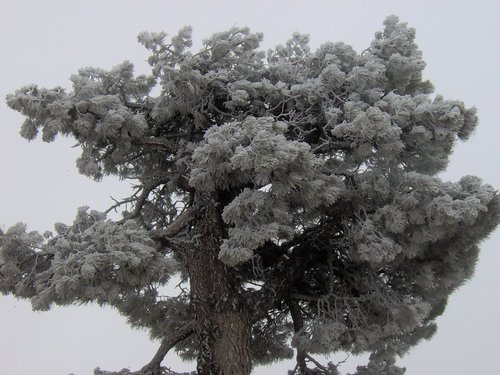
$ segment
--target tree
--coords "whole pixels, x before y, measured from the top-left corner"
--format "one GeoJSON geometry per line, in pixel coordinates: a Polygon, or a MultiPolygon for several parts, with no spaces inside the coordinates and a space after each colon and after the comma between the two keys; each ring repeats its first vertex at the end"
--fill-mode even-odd
{"type": "MultiPolygon", "coordinates": [[[[71,77],[73,92],[28,86],[7,97],[8,106],[26,116],[20,134],[31,141],[42,131],[42,140],[52,142],[58,134],[75,138],[83,152],[76,163],[80,172],[98,181],[109,174],[133,182],[134,192],[103,213],[80,207],[72,225],[55,224],[55,233],[29,232],[24,224],[16,224],[0,236],[0,291],[30,300],[35,310],[48,310],[52,306],[92,302],[115,307],[134,326],[148,329],[152,337],[162,341],[157,353],[137,374],[171,374],[160,362],[171,348],[184,358],[197,358],[197,374],[249,375],[253,365],[297,356],[293,374],[339,374],[336,364],[321,364],[311,355],[341,351],[371,354],[369,365],[359,367],[356,375],[404,373],[395,364],[395,358],[435,332],[435,318],[444,311],[448,296],[473,274],[480,243],[500,222],[500,199],[492,187],[469,175],[454,183],[443,182],[435,176],[444,169],[457,138],[467,140],[477,124],[476,112],[461,103],[432,95],[433,86],[421,78],[425,65],[414,40],[416,31],[390,16],[368,49],[359,54],[346,44],[328,42],[312,53],[305,35],[296,34],[284,45],[264,53],[258,49],[263,36],[238,27],[208,38],[199,52],[191,53],[191,29],[185,28],[168,40],[165,33],[141,33],[139,40],[150,52],[151,75],[134,76],[132,63],[125,62],[108,71],[87,67],[71,77]],[[173,280],[178,284],[179,295],[162,296],[162,287],[173,280]],[[112,221],[106,217],[112,210],[122,213],[122,220],[112,221]]],[[[110,374],[97,368],[95,374],[110,374]]]]}

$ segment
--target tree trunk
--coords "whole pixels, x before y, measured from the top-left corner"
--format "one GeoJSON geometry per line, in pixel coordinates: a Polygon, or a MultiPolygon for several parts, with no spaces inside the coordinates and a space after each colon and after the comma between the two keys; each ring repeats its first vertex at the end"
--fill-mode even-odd
{"type": "Polygon", "coordinates": [[[221,216],[215,199],[208,194],[197,194],[196,202],[200,202],[193,225],[193,246],[188,251],[188,270],[190,278],[190,287],[191,299],[195,314],[195,333],[199,351],[197,369],[199,375],[249,375],[251,370],[250,338],[251,328],[249,316],[238,299],[238,286],[235,278],[231,276],[232,271],[221,262],[218,258],[219,249],[224,231],[221,216]]]}

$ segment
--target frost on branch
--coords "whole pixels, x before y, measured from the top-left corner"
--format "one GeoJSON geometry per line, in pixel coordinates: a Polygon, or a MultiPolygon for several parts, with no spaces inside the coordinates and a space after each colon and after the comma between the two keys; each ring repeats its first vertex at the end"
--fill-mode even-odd
{"type": "Polygon", "coordinates": [[[129,62],[125,62],[109,71],[96,68],[84,68],[71,77],[73,91],[68,94],[61,88],[47,89],[32,85],[26,86],[7,96],[7,105],[27,117],[21,129],[21,135],[29,140],[34,139],[41,128],[43,141],[52,142],[58,134],[74,137],[82,147],[82,155],[77,161],[77,167],[82,174],[99,179],[105,174],[118,173],[118,166],[126,161],[128,155],[133,152],[142,141],[147,128],[145,115],[136,111],[142,106],[133,105],[132,101],[146,96],[155,84],[155,79],[150,76],[133,77],[133,65],[129,62]]]}
{"type": "Polygon", "coordinates": [[[324,161],[314,155],[307,143],[288,140],[285,136],[286,124],[274,121],[271,117],[260,118],[248,117],[243,121],[210,128],[205,134],[205,142],[193,152],[194,167],[191,173],[190,184],[199,190],[205,191],[243,189],[224,209],[222,216],[225,222],[230,225],[228,239],[224,240],[219,256],[227,265],[235,265],[252,259],[253,251],[268,241],[279,241],[293,238],[297,221],[301,220],[305,222],[315,220],[318,214],[313,211],[319,207],[333,205],[343,190],[343,183],[338,177],[328,174],[324,161]]]}
{"type": "Polygon", "coordinates": [[[36,232],[27,232],[24,225],[18,224],[7,230],[1,237],[0,258],[0,289],[2,293],[11,293],[17,296],[30,299],[35,310],[48,310],[52,304],[67,305],[75,302],[84,303],[94,301],[100,303],[113,303],[120,295],[153,282],[165,283],[176,268],[174,262],[157,252],[148,234],[133,221],[126,221],[122,226],[105,219],[104,215],[95,211],[89,211],[84,207],[79,209],[77,216],[72,226],[56,224],[56,235],[46,239],[36,232]]]}
{"type": "Polygon", "coordinates": [[[381,264],[393,261],[398,257],[414,258],[426,251],[431,244],[446,240],[455,236],[466,227],[474,225],[480,214],[486,212],[490,203],[495,196],[495,191],[490,185],[483,185],[480,179],[470,176],[463,177],[459,183],[443,183],[437,178],[412,172],[402,176],[398,189],[393,192],[393,198],[392,202],[383,206],[362,218],[352,231],[352,247],[351,258],[375,264],[381,264]]]}

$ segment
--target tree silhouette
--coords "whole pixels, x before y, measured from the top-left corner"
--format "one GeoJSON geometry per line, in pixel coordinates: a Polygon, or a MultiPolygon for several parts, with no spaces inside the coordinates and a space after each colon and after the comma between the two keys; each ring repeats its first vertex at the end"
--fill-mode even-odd
{"type": "MultiPolygon", "coordinates": [[[[421,79],[425,64],[415,42],[415,31],[392,15],[367,49],[359,54],[346,44],[326,42],[315,52],[309,51],[307,35],[294,34],[287,43],[265,53],[258,48],[263,36],[240,27],[211,36],[197,53],[191,52],[191,28],[185,28],[170,39],[163,33],[141,33],[139,40],[150,52],[151,75],[134,76],[132,63],[126,61],[109,71],[87,67],[71,77],[73,91],[26,86],[6,98],[9,106],[26,116],[20,134],[31,141],[41,129],[43,141],[52,142],[58,134],[74,137],[83,151],[77,161],[79,172],[98,181],[109,174],[131,181],[136,190],[103,213],[81,207],[72,225],[55,224],[55,233],[29,232],[24,224],[16,224],[0,236],[0,291],[30,300],[35,310],[48,310],[52,306],[91,302],[115,307],[135,327],[147,328],[162,343],[151,362],[133,374],[168,374],[173,372],[160,364],[172,347],[182,358],[197,358],[197,374],[248,375],[253,366],[296,356],[297,364],[290,374],[339,374],[336,364],[321,365],[311,354],[332,352],[371,353],[369,365],[358,367],[356,375],[403,373],[393,359],[435,332],[435,318],[443,312],[449,295],[472,275],[479,250],[478,245],[500,222],[499,198],[492,187],[469,175],[455,183],[443,182],[435,175],[444,170],[456,139],[466,140],[477,125],[476,112],[459,102],[432,95],[432,84],[421,79]],[[179,294],[163,296],[160,288],[175,278],[179,294]],[[121,212],[122,220],[112,221],[106,215],[113,210],[121,212]]],[[[112,374],[96,368],[95,374],[112,374]]]]}

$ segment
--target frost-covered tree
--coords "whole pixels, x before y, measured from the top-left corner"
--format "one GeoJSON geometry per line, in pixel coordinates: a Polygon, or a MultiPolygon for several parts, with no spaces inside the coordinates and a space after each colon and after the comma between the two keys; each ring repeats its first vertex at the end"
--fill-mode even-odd
{"type": "MultiPolygon", "coordinates": [[[[185,28],[170,39],[163,33],[141,33],[138,40],[150,51],[151,75],[134,75],[132,63],[126,61],[109,71],[86,67],[71,77],[73,90],[28,86],[7,97],[8,106],[26,116],[20,135],[32,141],[40,131],[43,141],[52,142],[58,134],[74,138],[83,151],[76,163],[80,172],[98,181],[109,174],[133,182],[133,193],[103,213],[80,208],[72,225],[56,224],[54,232],[39,234],[18,223],[0,235],[0,291],[30,300],[35,310],[48,310],[51,306],[92,302],[116,308],[135,327],[143,327],[162,343],[150,363],[133,374],[171,374],[160,362],[171,348],[184,358],[196,358],[198,375],[248,375],[253,366],[296,356],[296,366],[289,374],[340,374],[334,363],[321,365],[312,355],[338,352],[371,353],[369,364],[358,367],[356,375],[405,373],[395,365],[395,358],[435,332],[435,318],[443,312],[449,295],[473,274],[480,243],[494,228],[500,219],[500,200],[494,189],[469,175],[455,183],[443,182],[435,175],[444,170],[456,139],[466,140],[478,123],[475,110],[433,94],[432,84],[421,79],[425,64],[415,42],[415,31],[393,16],[361,55],[345,44],[328,42],[311,52],[306,35],[295,34],[288,42],[264,53],[258,48],[263,36],[240,27],[211,36],[197,53],[191,52],[191,28],[185,28]],[[173,279],[178,284],[178,294],[164,296],[161,288],[173,279]],[[124,218],[114,222],[105,216],[115,209],[124,218]]],[[[97,368],[95,374],[111,374],[97,368]]]]}

